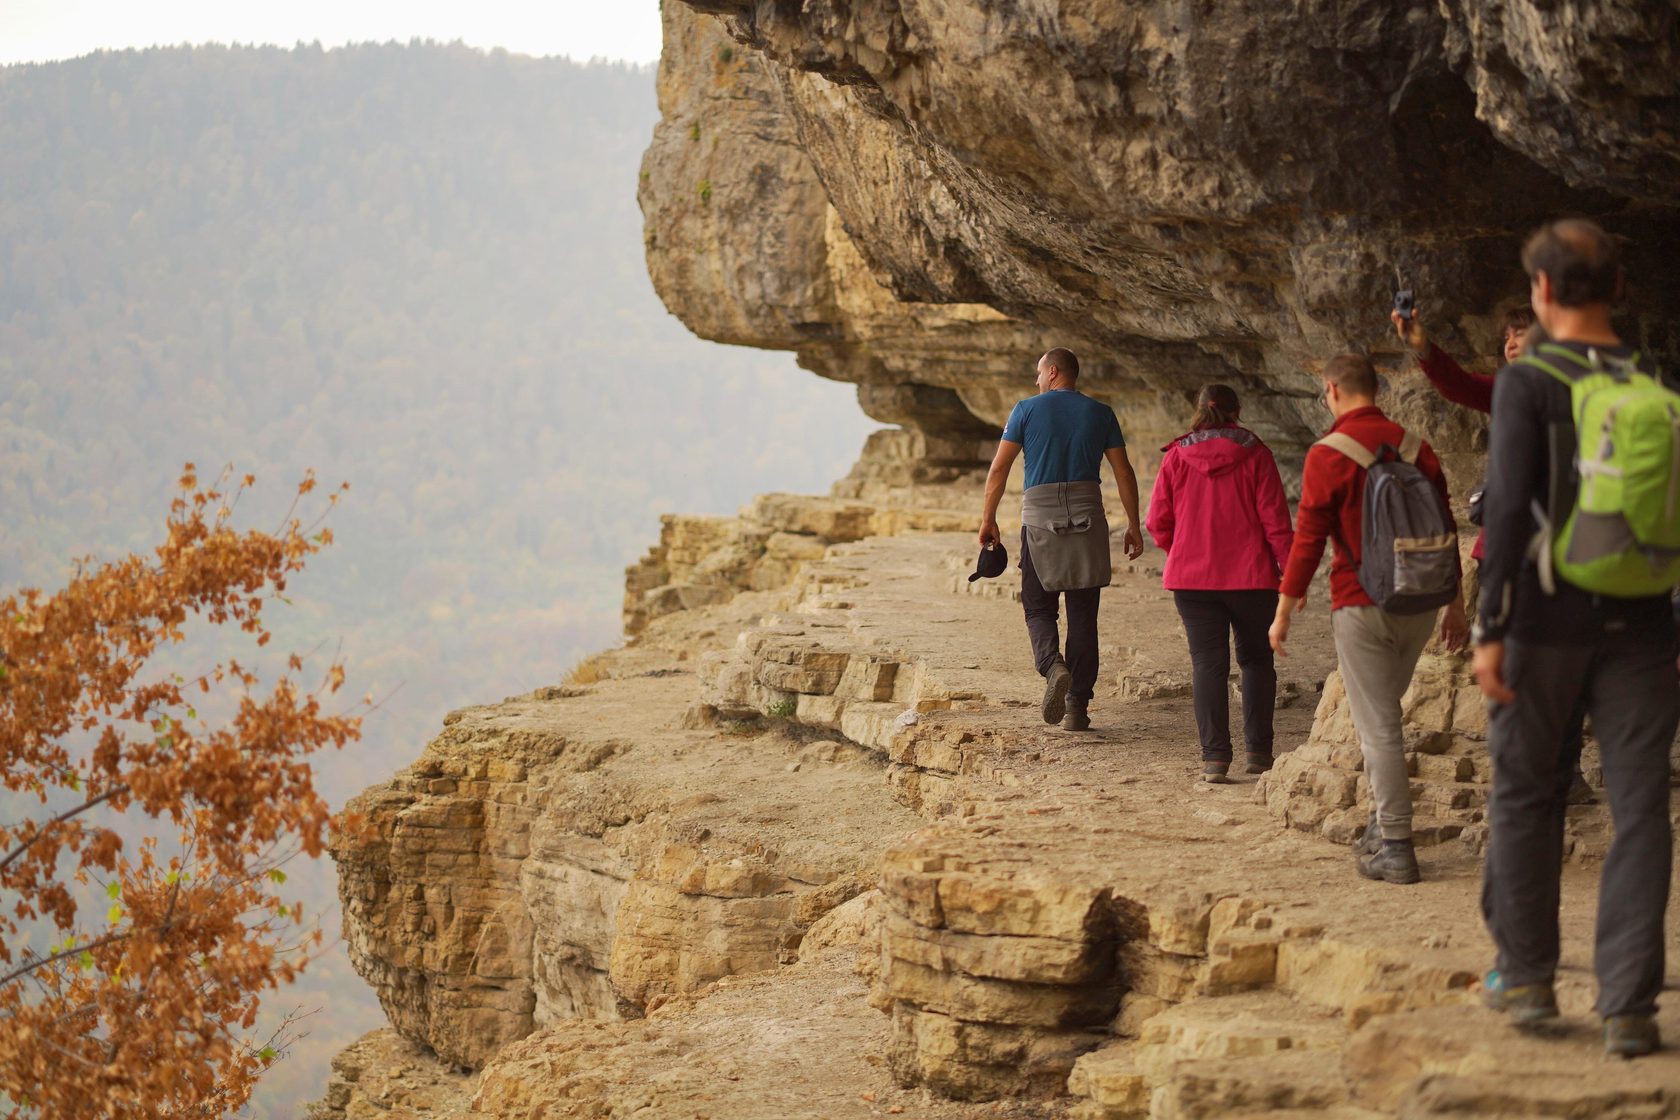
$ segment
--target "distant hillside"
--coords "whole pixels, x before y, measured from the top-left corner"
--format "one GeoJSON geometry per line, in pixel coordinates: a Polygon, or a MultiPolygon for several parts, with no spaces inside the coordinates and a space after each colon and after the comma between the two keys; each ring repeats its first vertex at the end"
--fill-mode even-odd
{"type": "MultiPolygon", "coordinates": [[[[339,542],[307,572],[276,632],[282,648],[343,645],[355,694],[396,692],[372,721],[361,748],[323,768],[335,802],[411,760],[447,709],[553,683],[581,656],[616,639],[622,567],[655,539],[660,511],[729,511],[763,489],[822,489],[846,469],[868,427],[846,388],[799,374],[787,356],[726,349],[698,342],[660,307],[645,276],[635,192],[638,160],[656,118],[652,69],[484,54],[458,46],[411,44],[337,50],[209,48],[99,54],[64,64],[0,68],[0,543],[0,590],[61,583],[74,554],[110,555],[153,545],[181,462],[257,473],[251,523],[269,525],[305,467],[354,488],[332,521],[339,542]]],[[[298,1094],[319,1089],[332,1046],[367,1027],[370,1003],[337,957],[317,970],[316,993],[338,1001],[311,1024],[316,1037],[275,1073],[258,1110],[287,1117],[298,1094]]],[[[330,899],[330,875],[319,875],[310,893],[330,899]]]]}

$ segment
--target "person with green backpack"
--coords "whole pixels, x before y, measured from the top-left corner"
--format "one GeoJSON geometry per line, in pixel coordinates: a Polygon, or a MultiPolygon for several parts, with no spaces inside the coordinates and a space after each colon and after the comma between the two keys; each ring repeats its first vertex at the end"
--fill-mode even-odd
{"type": "Polygon", "coordinates": [[[1594,961],[1606,1053],[1629,1058],[1657,1050],[1656,1001],[1664,981],[1664,925],[1672,863],[1669,793],[1670,751],[1680,719],[1680,680],[1672,590],[1680,581],[1680,388],[1621,340],[1610,319],[1624,283],[1615,242],[1590,220],[1551,222],[1529,238],[1521,252],[1535,314],[1550,340],[1504,369],[1495,380],[1488,471],[1483,500],[1484,554],[1473,670],[1491,709],[1489,749],[1493,764],[1483,910],[1498,954],[1483,986],[1486,1002],[1524,1027],[1558,1017],[1553,981],[1559,958],[1559,903],[1566,794],[1580,745],[1569,732],[1572,715],[1584,704],[1598,740],[1615,835],[1601,875],[1594,961]]]}

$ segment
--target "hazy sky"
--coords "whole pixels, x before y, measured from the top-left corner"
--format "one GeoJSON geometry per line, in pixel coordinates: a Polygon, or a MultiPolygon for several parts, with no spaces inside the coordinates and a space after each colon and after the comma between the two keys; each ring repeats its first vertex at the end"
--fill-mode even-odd
{"type": "Polygon", "coordinates": [[[255,3],[233,0],[0,0],[0,63],[65,59],[98,50],[180,43],[225,42],[291,44],[317,40],[327,47],[355,41],[427,38],[537,55],[565,54],[581,60],[597,56],[643,62],[656,60],[660,47],[658,0],[472,0],[290,0],[284,3],[255,3]]]}

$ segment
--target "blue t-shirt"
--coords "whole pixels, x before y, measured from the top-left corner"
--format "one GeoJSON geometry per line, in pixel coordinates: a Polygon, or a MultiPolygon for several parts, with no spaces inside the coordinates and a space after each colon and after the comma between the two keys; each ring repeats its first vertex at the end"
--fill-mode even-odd
{"type": "Polygon", "coordinates": [[[1073,390],[1051,390],[1018,402],[1011,411],[1001,439],[1023,445],[1025,460],[1025,488],[1050,483],[1100,481],[1099,469],[1107,450],[1126,446],[1113,408],[1073,390]]]}

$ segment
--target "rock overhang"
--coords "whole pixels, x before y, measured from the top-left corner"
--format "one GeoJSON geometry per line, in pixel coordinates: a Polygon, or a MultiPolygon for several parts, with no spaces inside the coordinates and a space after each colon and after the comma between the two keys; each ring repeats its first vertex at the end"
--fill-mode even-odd
{"type": "MultiPolygon", "coordinates": [[[[1529,230],[1558,214],[1591,214],[1624,239],[1632,281],[1625,329],[1660,355],[1676,350],[1680,161],[1680,17],[1669,7],[1613,3],[1326,3],[1310,9],[1251,0],[1202,14],[1176,4],[999,6],[964,0],[859,3],[687,2],[665,5],[667,48],[660,70],[662,120],[645,160],[641,190],[651,275],[665,303],[701,336],[792,351],[815,373],[857,383],[866,413],[940,441],[990,434],[1029,385],[1031,359],[1057,342],[1082,352],[1085,390],[1125,407],[1146,445],[1174,430],[1198,384],[1223,379],[1246,395],[1246,417],[1279,448],[1300,448],[1324,422],[1310,374],[1325,357],[1350,347],[1401,363],[1386,313],[1397,275],[1418,294],[1433,333],[1467,364],[1491,369],[1500,311],[1527,298],[1517,250],[1529,230]]],[[[1414,383],[1397,407],[1447,451],[1478,451],[1479,421],[1432,405],[1414,383]]]]}

